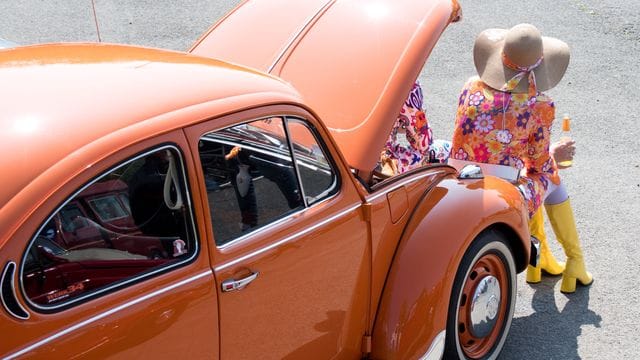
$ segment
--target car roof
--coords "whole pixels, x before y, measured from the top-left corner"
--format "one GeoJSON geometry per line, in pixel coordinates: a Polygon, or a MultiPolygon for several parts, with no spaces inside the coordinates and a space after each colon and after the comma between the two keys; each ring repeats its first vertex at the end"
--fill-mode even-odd
{"type": "Polygon", "coordinates": [[[371,149],[382,149],[404,101],[434,45],[448,24],[458,19],[460,8],[456,0],[282,0],[256,1],[246,0],[211,28],[192,48],[191,52],[253,67],[278,76],[290,82],[301,94],[308,105],[316,111],[332,133],[350,166],[367,171],[373,169],[379,158],[380,152],[371,149]]]}
{"type": "MultiPolygon", "coordinates": [[[[56,44],[21,47],[0,51],[0,98],[0,131],[0,166],[3,176],[3,185],[0,189],[0,216],[3,205],[49,168],[103,138],[121,136],[123,144],[138,141],[128,129],[142,122],[152,125],[155,117],[199,104],[219,101],[219,113],[260,105],[244,99],[251,94],[270,94],[259,98],[268,98],[272,101],[299,101],[299,96],[292,87],[279,79],[253,70],[211,59],[184,53],[120,45],[100,44],[56,44]]],[[[162,129],[168,131],[189,123],[165,122],[162,129]]],[[[221,114],[212,112],[208,118],[221,114]]]]}

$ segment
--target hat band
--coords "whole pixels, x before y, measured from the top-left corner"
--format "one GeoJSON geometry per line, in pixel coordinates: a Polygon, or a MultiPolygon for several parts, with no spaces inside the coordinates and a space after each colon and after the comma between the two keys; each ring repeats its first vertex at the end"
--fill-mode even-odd
{"type": "Polygon", "coordinates": [[[523,67],[516,64],[502,51],[502,59],[503,65],[510,69],[519,72],[514,76],[502,86],[501,91],[511,91],[516,88],[524,77],[527,76],[529,84],[528,91],[530,96],[535,96],[537,92],[534,69],[535,69],[540,65],[543,60],[543,56],[540,56],[536,62],[532,65],[527,67],[523,67]]]}

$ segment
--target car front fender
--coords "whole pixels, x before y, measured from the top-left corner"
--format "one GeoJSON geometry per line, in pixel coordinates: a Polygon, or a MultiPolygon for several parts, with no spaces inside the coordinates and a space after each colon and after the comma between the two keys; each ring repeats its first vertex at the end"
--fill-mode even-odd
{"type": "Polygon", "coordinates": [[[525,270],[529,255],[529,244],[528,219],[523,198],[514,186],[500,179],[489,177],[473,180],[460,180],[451,176],[442,181],[426,194],[416,207],[406,226],[390,267],[375,319],[372,334],[372,358],[420,358],[426,355],[436,338],[444,344],[444,331],[446,327],[448,305],[455,275],[463,255],[474,239],[485,229],[494,228],[504,233],[514,254],[518,271],[525,270]]]}

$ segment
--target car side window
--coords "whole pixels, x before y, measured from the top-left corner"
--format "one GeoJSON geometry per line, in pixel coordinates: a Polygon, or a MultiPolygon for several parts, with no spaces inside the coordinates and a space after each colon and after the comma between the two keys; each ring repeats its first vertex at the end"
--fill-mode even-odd
{"type": "Polygon", "coordinates": [[[208,198],[214,236],[217,245],[221,246],[256,229],[269,224],[309,205],[321,198],[329,195],[337,190],[337,183],[335,173],[331,168],[316,138],[307,126],[300,120],[291,120],[281,117],[273,117],[255,121],[208,133],[201,137],[199,143],[199,152],[208,198]],[[290,143],[294,138],[300,142],[290,143]],[[292,155],[291,147],[292,143],[294,151],[292,155]]]}
{"type": "Polygon", "coordinates": [[[146,276],[177,266],[193,257],[197,249],[194,229],[181,157],[174,147],[165,147],[138,156],[108,171],[81,189],[52,214],[35,235],[28,248],[24,258],[22,272],[22,288],[31,304],[42,308],[56,308],[146,276]]]}

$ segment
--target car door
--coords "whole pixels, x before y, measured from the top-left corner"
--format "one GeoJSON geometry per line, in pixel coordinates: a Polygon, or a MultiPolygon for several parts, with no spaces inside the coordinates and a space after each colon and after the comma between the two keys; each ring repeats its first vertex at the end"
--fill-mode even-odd
{"type": "Polygon", "coordinates": [[[255,359],[361,357],[361,344],[367,321],[370,270],[368,230],[362,215],[360,198],[346,168],[336,159],[337,155],[322,138],[326,134],[315,125],[310,114],[292,106],[272,106],[231,115],[195,126],[187,130],[187,136],[200,164],[201,197],[208,209],[210,243],[214,245],[211,254],[219,298],[221,357],[227,359],[255,359]]]}
{"type": "Polygon", "coordinates": [[[140,142],[90,166],[51,195],[29,217],[3,246],[0,255],[2,270],[0,293],[4,310],[0,314],[0,333],[5,335],[0,343],[0,358],[158,358],[219,358],[217,302],[203,223],[199,221],[203,210],[191,198],[198,185],[193,179],[194,168],[184,134],[181,130],[140,142]],[[96,214],[78,209],[89,203],[87,194],[100,190],[102,199],[122,199],[95,204],[96,214]],[[75,235],[73,244],[64,239],[69,233],[75,235]],[[118,226],[106,224],[113,218],[119,219],[118,226]]]}

